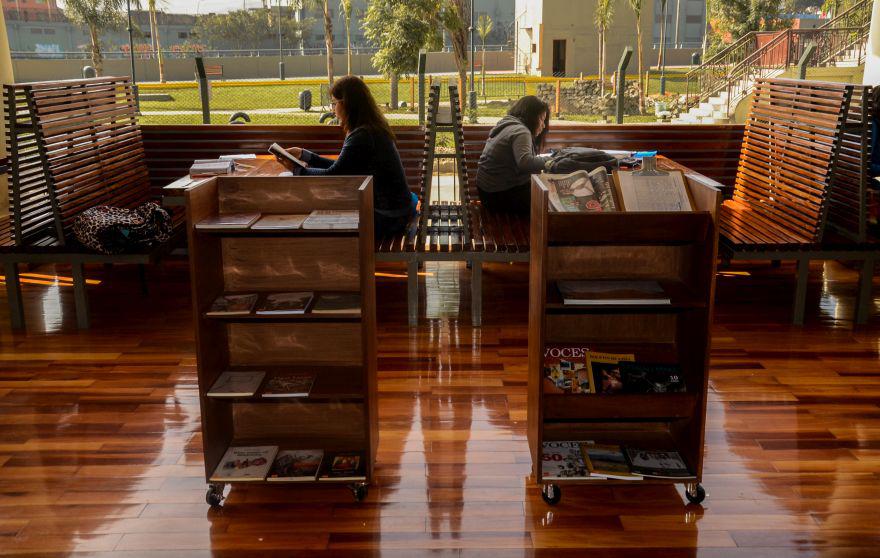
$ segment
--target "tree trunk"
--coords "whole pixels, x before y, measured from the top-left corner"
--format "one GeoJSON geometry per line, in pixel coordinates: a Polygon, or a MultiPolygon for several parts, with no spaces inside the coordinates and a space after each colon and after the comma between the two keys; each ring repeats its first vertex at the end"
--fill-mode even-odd
{"type": "Polygon", "coordinates": [[[327,71],[329,84],[332,84],[334,80],[333,48],[332,29],[332,20],[330,14],[329,0],[324,0],[323,5],[325,40],[325,46],[327,50],[327,71]]]}
{"type": "Polygon", "coordinates": [[[482,48],[481,74],[481,82],[482,96],[485,97],[486,95],[486,81],[485,83],[486,76],[485,72],[486,56],[485,43],[483,43],[482,48]]]}
{"type": "Polygon", "coordinates": [[[352,57],[350,35],[350,18],[346,17],[346,40],[347,62],[347,75],[352,75],[352,57]]]}
{"type": "Polygon", "coordinates": [[[657,66],[659,70],[663,62],[663,57],[665,46],[665,36],[666,24],[665,17],[666,19],[665,8],[665,2],[661,2],[661,17],[664,21],[661,22],[660,35],[660,44],[658,54],[658,61],[657,66]]]}
{"type": "Polygon", "coordinates": [[[159,79],[161,83],[165,83],[165,76],[164,57],[161,50],[160,38],[155,7],[154,5],[150,12],[150,18],[151,34],[155,43],[155,49],[157,56],[159,72],[159,79]]]}
{"type": "Polygon", "coordinates": [[[99,44],[98,32],[95,26],[91,25],[90,24],[89,29],[91,45],[91,56],[93,65],[97,76],[101,76],[103,69],[102,65],[103,59],[99,44]]]}
{"type": "Polygon", "coordinates": [[[605,52],[605,30],[603,26],[599,32],[599,38],[600,42],[599,49],[599,71],[600,93],[600,97],[604,96],[605,92],[605,58],[604,60],[605,52]]]}
{"type": "Polygon", "coordinates": [[[399,75],[395,72],[390,73],[390,108],[395,111],[398,107],[399,101],[398,93],[399,79],[399,75]]]}
{"type": "Polygon", "coordinates": [[[640,12],[637,17],[637,49],[638,77],[637,81],[639,88],[639,93],[638,104],[640,114],[644,114],[645,108],[645,88],[643,72],[643,52],[642,39],[640,25],[640,12]]]}

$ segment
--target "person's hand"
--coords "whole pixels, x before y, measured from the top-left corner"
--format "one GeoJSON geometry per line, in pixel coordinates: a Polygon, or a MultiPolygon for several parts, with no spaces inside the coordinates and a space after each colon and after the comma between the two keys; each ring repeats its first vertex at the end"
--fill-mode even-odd
{"type": "Polygon", "coordinates": [[[298,147],[288,147],[290,148],[286,148],[286,151],[298,159],[302,159],[302,148],[298,147]]]}

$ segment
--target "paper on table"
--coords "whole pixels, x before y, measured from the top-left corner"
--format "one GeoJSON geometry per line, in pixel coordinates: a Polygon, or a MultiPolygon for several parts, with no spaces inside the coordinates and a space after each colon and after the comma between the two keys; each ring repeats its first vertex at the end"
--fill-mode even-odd
{"type": "Polygon", "coordinates": [[[692,209],[682,172],[673,171],[661,176],[642,176],[629,172],[620,172],[616,174],[625,211],[637,212],[642,211],[672,212],[679,211],[691,211],[692,209]]]}

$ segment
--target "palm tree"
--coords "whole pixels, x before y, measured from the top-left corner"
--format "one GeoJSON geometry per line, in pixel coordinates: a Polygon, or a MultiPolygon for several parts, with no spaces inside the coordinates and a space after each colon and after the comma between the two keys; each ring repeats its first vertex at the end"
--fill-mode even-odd
{"type": "Polygon", "coordinates": [[[600,90],[600,96],[604,96],[605,88],[606,45],[606,33],[611,24],[613,16],[613,7],[612,0],[597,0],[596,10],[594,14],[594,22],[598,30],[600,43],[599,54],[599,68],[600,90]]]}
{"type": "Polygon", "coordinates": [[[667,0],[660,0],[660,10],[662,21],[660,31],[660,45],[658,53],[658,62],[657,64],[658,68],[662,65],[665,47],[666,38],[665,36],[667,19],[666,10],[667,0]]]}
{"type": "MultiPolygon", "coordinates": [[[[152,47],[157,56],[159,71],[159,76],[160,82],[165,83],[165,70],[164,57],[161,50],[160,38],[157,20],[157,4],[164,4],[166,0],[147,0],[147,7],[149,14],[149,18],[152,47]]],[[[141,0],[135,0],[136,5],[139,10],[143,9],[141,0]]]]}
{"type": "Polygon", "coordinates": [[[485,46],[486,37],[493,31],[493,22],[490,16],[486,14],[481,14],[478,19],[476,30],[481,40],[482,51],[481,74],[481,80],[482,94],[484,97],[486,93],[485,78],[485,57],[486,53],[485,46]]]}
{"type": "Polygon", "coordinates": [[[321,9],[323,13],[325,42],[327,62],[327,69],[328,81],[331,85],[334,80],[333,43],[333,27],[329,0],[303,0],[304,4],[316,9],[321,9]]]}
{"type": "Polygon", "coordinates": [[[643,49],[641,31],[641,18],[642,0],[628,0],[630,7],[634,12],[636,17],[637,51],[638,79],[637,82],[639,86],[639,114],[644,113],[644,106],[645,102],[644,97],[643,68],[643,49]]]}
{"type": "Polygon", "coordinates": [[[448,33],[451,40],[455,60],[461,85],[459,92],[460,104],[462,108],[466,106],[468,84],[467,81],[468,45],[469,0],[443,0],[440,4],[439,16],[440,22],[448,33]]]}
{"type": "Polygon", "coordinates": [[[353,9],[352,0],[340,0],[339,6],[341,14],[344,16],[345,21],[346,43],[347,69],[347,74],[351,75],[352,70],[351,57],[352,56],[351,49],[350,30],[352,10],[353,9]]]}
{"type": "Polygon", "coordinates": [[[106,29],[119,26],[122,21],[121,14],[122,0],[66,0],[65,10],[67,17],[74,22],[85,26],[89,29],[91,58],[97,75],[101,75],[103,67],[103,56],[101,51],[99,34],[106,29]]]}

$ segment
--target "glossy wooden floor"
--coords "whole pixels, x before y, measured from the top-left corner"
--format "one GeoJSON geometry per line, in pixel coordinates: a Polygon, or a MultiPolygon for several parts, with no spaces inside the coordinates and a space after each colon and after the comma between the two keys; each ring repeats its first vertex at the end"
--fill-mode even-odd
{"type": "MultiPolygon", "coordinates": [[[[880,556],[880,317],[867,327],[852,329],[855,275],[842,266],[817,264],[811,271],[808,326],[788,326],[793,268],[740,265],[719,277],[704,481],[709,495],[703,506],[685,506],[679,489],[668,487],[570,487],[557,507],[547,507],[528,478],[530,467],[526,441],[526,274],[523,265],[494,265],[484,271],[484,328],[470,328],[467,293],[459,306],[464,319],[437,318],[412,331],[405,327],[405,286],[403,277],[379,277],[381,433],[377,482],[365,502],[355,505],[346,489],[310,490],[267,487],[234,487],[223,510],[213,511],[206,506],[186,266],[174,261],[152,272],[152,296],[141,297],[134,268],[93,269],[93,330],[75,331],[72,287],[50,267],[30,276],[25,293],[29,333],[11,335],[3,302],[0,309],[0,554],[191,557],[252,555],[441,557],[600,556],[727,557],[880,556]]],[[[440,317],[457,309],[456,282],[467,278],[466,270],[427,267],[429,312],[440,317]]]]}

